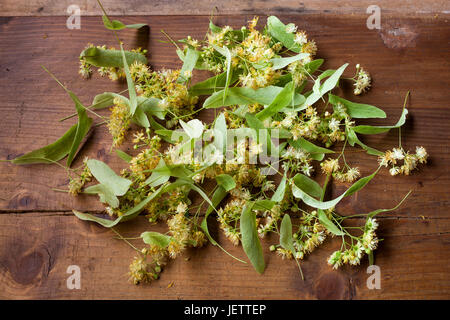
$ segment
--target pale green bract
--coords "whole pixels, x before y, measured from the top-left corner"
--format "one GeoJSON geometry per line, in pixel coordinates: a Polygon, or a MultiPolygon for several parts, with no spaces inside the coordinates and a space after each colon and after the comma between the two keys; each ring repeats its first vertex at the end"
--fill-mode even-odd
{"type": "MultiPolygon", "coordinates": [[[[104,49],[96,47],[89,47],[82,51],[79,58],[87,62],[87,63],[96,67],[118,67],[122,68],[124,67],[122,55],[120,50],[108,49],[104,49]]],[[[143,64],[148,64],[147,58],[143,54],[135,52],[126,51],[124,52],[126,60],[129,65],[137,61],[143,64]]]]}
{"type": "Polygon", "coordinates": [[[165,248],[169,245],[172,240],[172,237],[156,232],[150,231],[146,231],[141,234],[141,238],[142,238],[144,243],[151,245],[157,246],[161,248],[165,248]]]}
{"type": "Polygon", "coordinates": [[[200,120],[196,119],[194,119],[186,123],[182,120],[180,118],[179,122],[182,127],[188,136],[192,139],[197,139],[201,137],[203,133],[204,129],[204,125],[203,124],[200,120]]]}
{"type": "Polygon", "coordinates": [[[244,251],[255,269],[259,273],[263,273],[265,266],[265,264],[261,244],[258,236],[256,224],[256,214],[252,211],[253,203],[251,202],[247,202],[242,211],[240,220],[241,240],[244,251]]]}
{"type": "Polygon", "coordinates": [[[87,165],[90,170],[92,174],[100,183],[105,185],[109,187],[113,192],[117,196],[121,196],[125,194],[128,190],[132,182],[132,181],[119,176],[107,165],[103,162],[95,159],[91,159],[87,161],[87,165]]]}
{"type": "MultiPolygon", "coordinates": [[[[218,108],[222,106],[239,105],[253,104],[255,103],[263,105],[270,105],[274,99],[284,88],[273,86],[269,86],[263,88],[255,89],[243,87],[235,87],[229,88],[225,100],[223,99],[224,95],[224,90],[221,90],[214,93],[206,99],[203,105],[204,108],[218,108]]],[[[294,106],[303,104],[305,100],[304,96],[297,93],[295,93],[293,102],[294,106]]],[[[289,105],[293,104],[289,101],[289,105]]]]}
{"type": "Polygon", "coordinates": [[[285,214],[282,220],[280,228],[280,244],[284,249],[288,250],[294,254],[295,253],[295,249],[293,243],[292,227],[292,223],[289,215],[285,214]]]}
{"type": "Polygon", "coordinates": [[[218,185],[224,188],[227,192],[235,188],[236,187],[236,183],[232,176],[231,176],[227,174],[221,174],[215,177],[216,180],[218,185]]]}
{"type": "Polygon", "coordinates": [[[355,193],[364,187],[370,180],[374,178],[379,169],[377,169],[374,173],[366,177],[360,179],[356,182],[348,189],[342,194],[338,197],[332,200],[326,201],[320,201],[313,198],[308,192],[313,192],[315,193],[319,190],[315,190],[312,188],[306,191],[301,189],[301,187],[304,187],[304,183],[297,187],[296,183],[292,184],[292,189],[293,195],[297,198],[301,199],[304,203],[314,208],[325,210],[325,209],[329,209],[336,206],[344,197],[349,196],[355,193]]]}
{"type": "Polygon", "coordinates": [[[348,63],[346,63],[339,68],[330,75],[327,80],[326,79],[322,85],[320,82],[320,77],[316,80],[314,85],[316,89],[313,93],[308,96],[302,106],[303,107],[312,105],[320,99],[325,94],[331,90],[335,88],[342,74],[348,65],[348,63]]]}
{"type": "Polygon", "coordinates": [[[332,105],[336,105],[337,103],[341,103],[345,108],[347,114],[353,118],[386,118],[385,112],[377,107],[366,104],[355,103],[339,97],[332,94],[329,94],[328,100],[332,105]]]}

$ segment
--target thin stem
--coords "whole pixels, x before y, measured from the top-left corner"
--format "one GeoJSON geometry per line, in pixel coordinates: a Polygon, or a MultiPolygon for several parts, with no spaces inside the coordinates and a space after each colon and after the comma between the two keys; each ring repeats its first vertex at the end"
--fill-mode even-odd
{"type": "MultiPolygon", "coordinates": [[[[69,90],[57,79],[55,75],[48,70],[45,66],[41,65],[42,68],[58,83],[69,95],[74,93],[69,90]]],[[[104,119],[105,118],[99,115],[95,112],[87,108],[83,105],[80,103],[81,106],[86,110],[92,113],[98,117],[102,119],[104,119]]]]}
{"type": "MultiPolygon", "coordinates": [[[[90,109],[94,108],[99,105],[109,100],[111,98],[105,98],[104,100],[100,100],[100,101],[90,106],[84,108],[86,109],[90,109]]],[[[63,118],[59,119],[60,122],[62,122],[71,118],[77,116],[77,113],[74,113],[70,115],[63,118]]],[[[122,91],[117,94],[120,95],[128,91],[128,89],[126,89],[122,91]]]]}
{"type": "Polygon", "coordinates": [[[142,252],[133,245],[125,238],[120,234],[113,228],[111,228],[112,231],[118,235],[119,239],[124,241],[125,242],[131,247],[138,252],[140,253],[142,252]]]}
{"type": "Polygon", "coordinates": [[[163,33],[168,39],[178,50],[182,51],[180,47],[178,45],[165,31],[161,29],[161,33],[163,33]]]}
{"type": "Polygon", "coordinates": [[[296,262],[300,272],[302,280],[304,281],[304,277],[301,266],[300,265],[300,264],[296,258],[295,260],[296,262]]]}
{"type": "Polygon", "coordinates": [[[103,121],[94,125],[94,127],[97,127],[107,123],[109,122],[105,120],[106,121],[103,121]]]}
{"type": "MultiPolygon", "coordinates": [[[[399,128],[399,148],[402,149],[404,148],[402,148],[401,133],[401,125],[399,128]]],[[[406,105],[410,92],[408,91],[405,97],[403,108],[404,110],[406,106],[406,105]]]]}

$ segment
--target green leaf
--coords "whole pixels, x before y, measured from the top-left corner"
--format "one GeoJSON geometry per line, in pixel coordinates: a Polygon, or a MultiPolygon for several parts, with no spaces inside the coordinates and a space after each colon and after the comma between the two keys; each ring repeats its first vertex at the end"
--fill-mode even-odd
{"type": "Polygon", "coordinates": [[[104,25],[107,29],[112,30],[120,30],[126,28],[126,25],[121,22],[117,20],[111,20],[105,15],[103,15],[102,18],[104,25]]]}
{"type": "Polygon", "coordinates": [[[201,224],[201,227],[210,241],[213,245],[218,245],[218,244],[211,236],[208,229],[207,220],[208,216],[209,216],[226,196],[228,193],[223,187],[219,186],[218,187],[213,194],[211,201],[212,205],[209,206],[205,214],[205,216],[201,224]]]}
{"type": "Polygon", "coordinates": [[[196,50],[192,48],[188,48],[184,59],[182,69],[181,67],[179,78],[178,76],[177,82],[180,83],[185,82],[190,79],[190,77],[186,77],[184,73],[188,72],[192,73],[192,71],[195,67],[200,54],[199,51],[196,50]]]}
{"type": "Polygon", "coordinates": [[[146,179],[145,184],[146,185],[148,185],[152,187],[156,187],[165,183],[169,180],[171,176],[171,172],[169,168],[167,166],[164,160],[161,158],[158,164],[155,168],[156,169],[161,169],[166,168],[167,170],[168,171],[162,170],[153,171],[151,175],[146,179]]]}
{"type": "Polygon", "coordinates": [[[254,201],[252,209],[254,210],[265,211],[269,211],[273,208],[276,203],[276,202],[271,200],[265,199],[260,199],[262,200],[258,200],[254,201]]]}
{"type": "Polygon", "coordinates": [[[186,166],[182,164],[172,165],[162,165],[158,166],[151,170],[153,174],[154,172],[159,173],[164,176],[167,175],[180,178],[185,178],[189,179],[190,176],[194,173],[186,167],[186,166]]]}
{"type": "Polygon", "coordinates": [[[267,19],[267,25],[269,34],[273,37],[279,41],[288,49],[295,52],[300,52],[302,46],[294,42],[295,34],[286,32],[286,25],[281,22],[277,17],[273,16],[269,16],[267,19]]]}
{"type": "Polygon", "coordinates": [[[319,209],[317,212],[318,214],[318,218],[322,225],[325,226],[328,231],[338,236],[345,235],[345,233],[340,229],[328,218],[326,214],[323,210],[319,209]]]}
{"type": "MultiPolygon", "coordinates": [[[[84,60],[91,65],[98,67],[118,67],[123,68],[124,65],[122,55],[120,50],[106,49],[99,48],[95,47],[89,47],[82,51],[79,58],[84,60]]],[[[143,54],[135,52],[125,51],[125,55],[128,66],[137,61],[147,65],[147,58],[143,54]]]]}
{"type": "Polygon", "coordinates": [[[323,63],[324,61],[324,59],[316,59],[304,65],[305,70],[310,74],[314,73],[323,63]]]}
{"type": "Polygon", "coordinates": [[[130,163],[130,161],[131,161],[133,157],[130,155],[118,149],[115,150],[115,151],[118,156],[123,160],[128,163],[130,163]]]}
{"type": "Polygon", "coordinates": [[[257,142],[262,144],[262,146],[263,150],[267,150],[268,155],[269,154],[273,151],[271,150],[276,150],[276,149],[273,145],[271,138],[270,129],[269,131],[266,127],[265,129],[264,123],[251,113],[248,113],[244,116],[250,129],[256,130],[253,136],[257,138],[257,142]],[[263,139],[265,134],[266,140],[263,139]]]}
{"type": "Polygon", "coordinates": [[[301,53],[295,56],[287,57],[274,58],[269,61],[272,63],[272,68],[273,70],[277,70],[282,69],[292,63],[302,59],[308,58],[310,55],[307,53],[301,53]]]}
{"type": "Polygon", "coordinates": [[[247,202],[242,211],[240,219],[240,229],[242,240],[242,244],[244,251],[255,269],[259,273],[263,273],[265,268],[265,264],[261,245],[257,230],[256,221],[256,214],[252,211],[253,203],[251,202],[247,202]]]}
{"type": "Polygon", "coordinates": [[[67,165],[69,168],[71,164],[82,141],[86,136],[91,128],[92,122],[92,118],[88,117],[85,107],[81,103],[74,93],[70,91],[67,91],[75,104],[78,116],[77,128],[76,131],[75,136],[72,142],[71,148],[68,154],[67,165]]]}
{"type": "Polygon", "coordinates": [[[294,82],[289,82],[280,92],[274,99],[267,108],[264,109],[257,113],[256,116],[259,120],[264,120],[273,115],[277,113],[287,106],[293,101],[292,97],[294,96],[294,82]]]}
{"type": "Polygon", "coordinates": [[[145,26],[147,26],[147,24],[141,23],[137,23],[139,24],[134,24],[126,25],[126,28],[133,29],[139,29],[145,26]]]}
{"type": "Polygon", "coordinates": [[[159,195],[162,191],[167,192],[178,186],[180,186],[175,183],[167,186],[161,186],[158,190],[154,192],[145,199],[135,206],[127,211],[121,216],[113,220],[101,218],[91,214],[85,213],[80,212],[76,210],[72,210],[75,215],[80,219],[86,221],[92,221],[97,223],[105,227],[109,228],[113,227],[119,223],[127,221],[132,219],[139,215],[139,214],[145,207],[149,202],[159,195]]]}
{"type": "Polygon", "coordinates": [[[263,130],[267,129],[262,121],[259,119],[254,115],[250,113],[246,113],[244,117],[246,121],[249,128],[256,130],[263,130]]]}
{"type": "Polygon", "coordinates": [[[402,204],[407,198],[411,193],[412,191],[411,189],[405,196],[395,207],[388,209],[378,209],[371,212],[367,214],[367,217],[371,218],[379,214],[380,213],[394,211],[399,208],[402,204]]]}
{"type": "Polygon", "coordinates": [[[130,112],[131,116],[133,116],[136,110],[137,106],[137,97],[134,83],[132,79],[128,65],[125,54],[122,44],[120,44],[121,51],[124,69],[124,70],[126,77],[128,89],[129,98],[130,102],[130,112]]]}
{"type": "Polygon", "coordinates": [[[383,133],[395,128],[398,128],[404,125],[408,111],[406,108],[404,108],[400,117],[400,118],[396,124],[392,126],[379,126],[361,125],[353,127],[353,131],[358,133],[365,134],[376,134],[383,133]]]}
{"type": "Polygon", "coordinates": [[[53,163],[62,159],[68,154],[71,148],[77,129],[77,124],[75,124],[60,138],[54,142],[44,147],[37,149],[26,154],[16,158],[12,160],[12,163],[17,164],[53,163]]]}
{"type": "Polygon", "coordinates": [[[324,83],[320,85],[321,78],[316,79],[315,84],[317,90],[308,96],[302,106],[303,108],[312,105],[316,102],[325,94],[329,91],[335,88],[341,76],[345,69],[348,65],[348,62],[341,66],[341,67],[334,71],[332,73],[329,77],[324,83]]]}
{"type": "Polygon", "coordinates": [[[114,105],[114,98],[118,95],[115,93],[109,92],[105,92],[95,96],[91,106],[87,107],[90,109],[94,109],[94,110],[107,108],[114,105]]]}
{"type": "Polygon", "coordinates": [[[149,128],[150,127],[150,123],[146,114],[143,110],[142,108],[138,107],[137,108],[134,113],[133,118],[132,117],[133,122],[140,126],[145,128],[149,128]]]}
{"type": "Polygon", "coordinates": [[[283,175],[283,177],[275,192],[272,196],[271,200],[278,203],[282,201],[283,200],[285,195],[286,183],[287,179],[286,175],[283,175]]]}
{"type": "Polygon", "coordinates": [[[224,188],[227,192],[235,188],[236,187],[236,183],[232,176],[231,176],[227,174],[220,174],[215,177],[216,180],[218,185],[224,188]]]}
{"type": "Polygon", "coordinates": [[[368,154],[382,156],[384,153],[378,150],[368,146],[361,142],[358,138],[356,134],[353,130],[348,130],[347,132],[347,136],[349,144],[353,147],[356,143],[357,144],[367,151],[368,154]]]}
{"type": "Polygon", "coordinates": [[[345,106],[346,110],[347,110],[347,114],[353,118],[386,118],[386,115],[384,111],[374,106],[366,104],[355,103],[334,95],[330,93],[329,96],[329,102],[333,105],[340,103],[345,106]]]}
{"type": "Polygon", "coordinates": [[[87,161],[87,165],[90,170],[92,174],[100,183],[105,185],[109,187],[113,192],[117,196],[123,196],[128,190],[132,182],[132,181],[119,176],[107,165],[103,162],[95,159],[91,159],[87,161]]]}
{"type": "Polygon", "coordinates": [[[190,121],[186,123],[182,120],[180,118],[179,122],[182,127],[188,136],[192,139],[197,139],[201,137],[203,133],[204,129],[204,125],[203,124],[200,120],[196,119],[190,120],[190,121]]]}
{"type": "Polygon", "coordinates": [[[226,67],[226,76],[225,87],[223,90],[223,98],[222,96],[223,102],[224,102],[227,96],[231,77],[231,60],[232,58],[231,53],[228,48],[229,47],[223,46],[225,47],[220,47],[213,45],[212,45],[214,49],[223,55],[226,59],[225,63],[226,67]]]}
{"type": "Polygon", "coordinates": [[[320,198],[322,193],[322,188],[317,182],[310,178],[305,175],[298,173],[293,178],[293,180],[296,186],[309,195],[313,197],[320,198]]]}
{"type": "Polygon", "coordinates": [[[185,185],[187,185],[192,189],[198,193],[210,206],[215,206],[203,190],[199,187],[190,179],[189,180],[185,179],[178,179],[184,181],[185,185]]]}
{"type": "MultiPolygon", "coordinates": [[[[238,30],[233,30],[229,31],[232,35],[232,36],[236,41],[240,42],[248,35],[248,31],[247,29],[245,30],[240,29],[238,30]]],[[[217,33],[221,32],[223,28],[215,25],[214,24],[210,19],[209,27],[212,33],[217,33]]]]}
{"type": "Polygon", "coordinates": [[[297,140],[289,139],[288,142],[291,146],[298,150],[304,150],[309,153],[310,153],[311,157],[316,160],[321,161],[323,160],[325,154],[334,153],[334,151],[321,147],[317,146],[314,144],[301,137],[300,136],[297,140]]]}
{"type": "Polygon", "coordinates": [[[156,98],[150,97],[152,98],[145,98],[141,96],[138,96],[137,99],[138,103],[138,107],[142,109],[142,111],[148,115],[155,116],[160,120],[164,120],[166,114],[168,112],[160,107],[161,100],[156,98]]]}
{"type": "Polygon", "coordinates": [[[134,29],[138,29],[147,25],[148,24],[143,24],[143,23],[126,25],[123,23],[117,20],[111,20],[105,15],[103,15],[102,18],[104,25],[107,29],[112,30],[121,30],[127,28],[134,29]]]}
{"type": "Polygon", "coordinates": [[[285,249],[291,251],[294,255],[295,251],[295,250],[293,242],[292,227],[292,223],[289,215],[285,214],[282,220],[280,228],[280,245],[285,249]]]}
{"type": "Polygon", "coordinates": [[[83,193],[90,194],[98,194],[102,203],[107,203],[113,208],[117,208],[119,205],[119,200],[111,189],[111,188],[104,184],[98,184],[96,185],[90,186],[85,189],[83,193]]]}
{"type": "Polygon", "coordinates": [[[225,116],[222,112],[216,119],[214,125],[213,134],[214,132],[214,138],[213,143],[216,148],[224,155],[226,155],[227,141],[227,128],[225,116]]]}
{"type": "Polygon", "coordinates": [[[310,195],[295,184],[292,185],[292,190],[294,197],[301,199],[304,203],[312,207],[325,210],[333,207],[337,205],[344,197],[349,196],[355,193],[361,189],[376,175],[379,170],[379,167],[374,173],[369,176],[361,178],[342,194],[338,197],[332,200],[328,201],[319,201],[310,196],[310,195]]]}
{"type": "MultiPolygon", "coordinates": [[[[194,96],[203,95],[210,95],[217,91],[217,89],[221,90],[224,89],[227,83],[227,72],[222,73],[195,84],[189,88],[189,93],[194,96]]],[[[239,77],[239,73],[233,72],[229,81],[230,84],[234,83],[239,77]]]]}
{"type": "MultiPolygon", "coordinates": [[[[223,106],[238,105],[244,105],[257,103],[263,105],[270,105],[274,99],[284,88],[273,86],[269,86],[263,88],[255,89],[244,87],[235,87],[229,88],[225,100],[223,99],[224,95],[224,90],[218,91],[214,93],[206,99],[203,105],[204,108],[218,108],[223,106]]],[[[301,105],[306,99],[300,94],[295,94],[293,105],[301,105]]]]}
{"type": "Polygon", "coordinates": [[[210,30],[214,33],[218,33],[222,31],[222,28],[217,26],[210,20],[209,25],[210,30]]]}
{"type": "Polygon", "coordinates": [[[143,232],[140,237],[142,238],[144,243],[162,248],[165,248],[169,245],[173,238],[170,236],[166,235],[156,232],[150,231],[146,231],[148,232],[143,232]]]}

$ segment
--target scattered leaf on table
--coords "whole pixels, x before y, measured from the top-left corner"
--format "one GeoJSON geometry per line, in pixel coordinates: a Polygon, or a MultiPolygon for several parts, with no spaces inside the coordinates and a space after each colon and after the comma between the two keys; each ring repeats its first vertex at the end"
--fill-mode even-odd
{"type": "Polygon", "coordinates": [[[265,268],[265,264],[261,245],[257,230],[255,213],[252,211],[253,203],[251,202],[247,202],[242,211],[240,221],[240,228],[242,240],[242,244],[244,251],[255,269],[259,273],[263,273],[265,268]]]}
{"type": "MultiPolygon", "coordinates": [[[[96,47],[89,47],[82,51],[79,58],[84,60],[91,65],[98,67],[118,67],[123,68],[124,65],[122,55],[120,50],[108,49],[104,49],[96,47]]],[[[125,51],[124,52],[128,65],[130,65],[136,61],[144,64],[148,63],[147,59],[143,54],[135,52],[125,51]]]]}

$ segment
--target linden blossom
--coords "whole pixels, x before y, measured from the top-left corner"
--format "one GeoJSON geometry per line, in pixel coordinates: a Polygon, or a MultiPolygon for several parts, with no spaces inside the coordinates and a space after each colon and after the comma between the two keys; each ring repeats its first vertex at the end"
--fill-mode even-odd
{"type": "MultiPolygon", "coordinates": [[[[359,191],[385,166],[392,175],[408,175],[427,162],[428,154],[424,147],[417,147],[414,153],[403,149],[400,135],[398,147],[382,152],[366,145],[359,139],[358,134],[378,134],[401,128],[407,119],[406,98],[400,119],[393,125],[376,126],[355,124],[355,119],[387,118],[384,111],[372,105],[352,102],[335,95],[342,81],[353,81],[355,94],[362,94],[371,88],[370,74],[357,64],[354,78],[343,78],[343,72],[348,72],[349,62],[326,71],[318,70],[325,60],[315,58],[317,48],[315,43],[293,23],[286,25],[272,15],[260,31],[256,27],[259,18],[252,19],[247,26],[236,30],[229,26],[219,27],[210,22],[208,33],[202,42],[188,37],[178,42],[185,44],[183,49],[166,34],[183,63],[181,70],[152,71],[146,63],[145,50],[125,51],[119,40],[120,50],[89,46],[80,57],[80,74],[88,76],[93,66],[113,80],[126,79],[128,89],[119,93],[105,92],[95,96],[92,106],[85,107],[72,92],[63,86],[74,102],[78,121],[53,143],[12,160],[16,164],[48,163],[60,165],[69,175],[69,190],[57,190],[75,195],[98,195],[111,219],[74,211],[79,219],[94,222],[111,229],[117,224],[135,218],[142,212],[151,224],[164,220],[169,229],[165,234],[149,231],[140,234],[144,247],[139,249],[118,234],[119,238],[127,242],[137,253],[129,268],[130,282],[137,284],[158,279],[163,267],[190,247],[200,247],[208,241],[239,261],[244,262],[224,250],[209,234],[207,216],[213,213],[226,237],[235,245],[241,244],[255,270],[263,274],[265,261],[260,239],[270,233],[277,233],[277,242],[269,247],[284,258],[294,258],[302,274],[299,261],[310,254],[330,236],[337,235],[342,241],[341,249],[331,254],[327,263],[335,269],[344,264],[358,265],[367,254],[370,264],[378,244],[376,214],[397,209],[406,197],[392,209],[378,209],[358,216],[365,217],[365,223],[359,227],[348,227],[344,223],[352,214],[341,215],[333,209],[342,199],[359,191]],[[93,124],[87,112],[101,119],[100,125],[106,123],[112,138],[112,150],[126,141],[133,124],[143,129],[134,133],[132,155],[116,149],[117,154],[126,166],[118,174],[106,164],[93,159],[85,159],[80,168],[70,168],[93,124]],[[378,157],[380,167],[370,175],[357,180],[364,172],[351,164],[352,159],[343,152],[349,147],[360,147],[370,155],[378,157]],[[332,180],[353,183],[346,191],[332,200],[325,199],[327,187],[332,180]],[[194,118],[200,111],[214,107],[218,113],[210,124],[194,118]],[[210,79],[191,85],[194,70],[208,70],[214,74],[210,79]],[[204,199],[199,205],[192,205],[192,194],[204,199]],[[324,174],[324,185],[319,185],[312,177],[324,174]],[[97,111],[111,107],[109,117],[101,116],[97,111]],[[268,177],[278,173],[282,178],[278,185],[268,177]],[[200,108],[197,103],[200,95],[208,96],[200,108]],[[291,222],[290,211],[300,215],[295,223],[291,222]],[[340,152],[326,149],[340,143],[340,152]],[[84,187],[95,179],[99,184],[84,187]],[[301,210],[303,204],[310,206],[310,210],[301,210]],[[59,163],[66,156],[66,166],[59,163]],[[121,96],[127,90],[129,97],[121,96]],[[337,156],[324,159],[333,153],[337,156]]],[[[256,314],[266,310],[264,305],[229,305],[228,314],[256,314]]],[[[185,314],[205,314],[215,317],[219,311],[217,307],[192,305],[185,310],[185,314]]],[[[104,11],[103,21],[106,28],[116,31],[126,28],[136,28],[143,25],[126,25],[108,18],[104,11]]]]}

